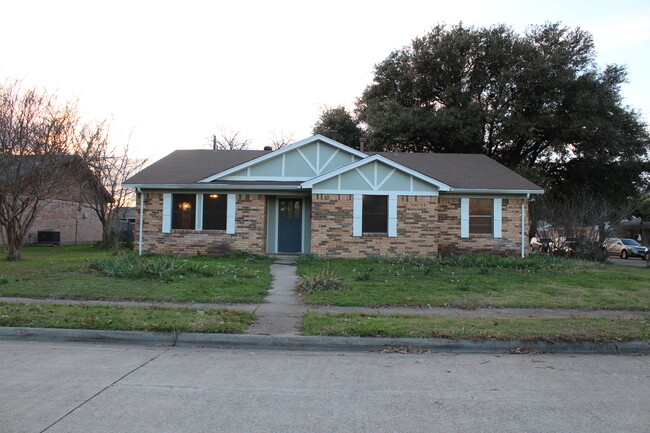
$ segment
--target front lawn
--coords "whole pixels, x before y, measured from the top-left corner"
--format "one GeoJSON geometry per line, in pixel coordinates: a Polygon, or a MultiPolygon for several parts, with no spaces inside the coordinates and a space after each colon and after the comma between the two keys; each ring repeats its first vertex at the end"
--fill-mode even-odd
{"type": "Polygon", "coordinates": [[[225,309],[211,310],[199,310],[184,308],[137,307],[81,305],[45,304],[32,305],[0,303],[0,327],[23,327],[138,331],[175,332],[230,333],[246,333],[254,319],[254,315],[250,313],[225,309]]]}
{"type": "Polygon", "coordinates": [[[304,303],[319,305],[359,306],[436,306],[466,308],[489,307],[514,308],[540,308],[638,310],[650,310],[650,269],[620,266],[546,256],[532,257],[525,259],[492,258],[484,256],[467,256],[463,258],[427,259],[417,257],[353,259],[322,259],[306,256],[298,260],[300,274],[308,279],[324,277],[325,283],[315,286],[320,289],[304,293],[304,303]],[[327,280],[333,278],[342,281],[341,289],[328,289],[327,280]]]}
{"type": "Polygon", "coordinates": [[[650,319],[563,318],[542,318],[502,316],[492,317],[451,317],[412,315],[385,315],[352,313],[346,314],[318,313],[310,312],[303,316],[302,334],[311,335],[378,337],[431,338],[489,340],[504,340],[517,339],[525,341],[592,341],[597,342],[643,340],[650,340],[650,319]]]}
{"type": "Polygon", "coordinates": [[[105,272],[89,268],[89,262],[111,257],[109,251],[85,245],[54,247],[26,247],[23,251],[23,260],[16,262],[0,262],[0,277],[6,279],[6,283],[0,285],[0,296],[11,297],[74,299],[190,302],[258,303],[263,301],[271,282],[269,266],[272,261],[268,257],[239,254],[220,257],[197,256],[176,258],[177,265],[182,265],[180,271],[174,273],[173,278],[158,278],[154,273],[138,278],[110,277],[105,272]]]}

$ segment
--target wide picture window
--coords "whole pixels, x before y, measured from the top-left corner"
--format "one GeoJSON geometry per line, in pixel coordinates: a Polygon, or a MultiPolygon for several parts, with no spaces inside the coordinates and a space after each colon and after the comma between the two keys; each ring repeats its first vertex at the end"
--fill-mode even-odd
{"type": "Polygon", "coordinates": [[[191,230],[195,229],[196,213],[196,194],[173,194],[172,209],[172,229],[191,230]]]}
{"type": "Polygon", "coordinates": [[[205,194],[203,200],[203,230],[226,230],[227,218],[227,194],[205,194]]]}
{"type": "Polygon", "coordinates": [[[469,199],[469,233],[472,234],[488,235],[493,234],[493,199],[469,199]]]}
{"type": "Polygon", "coordinates": [[[363,195],[362,220],[362,233],[387,233],[388,227],[388,196],[363,195]]]}

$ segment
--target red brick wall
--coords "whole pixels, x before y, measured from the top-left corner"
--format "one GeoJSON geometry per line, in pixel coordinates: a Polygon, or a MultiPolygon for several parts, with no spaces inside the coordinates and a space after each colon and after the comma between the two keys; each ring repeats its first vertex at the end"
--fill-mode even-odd
{"type": "MultiPolygon", "coordinates": [[[[502,199],[502,238],[495,238],[491,235],[472,235],[468,238],[460,238],[460,198],[450,198],[440,197],[438,211],[439,221],[438,225],[439,229],[438,252],[443,255],[462,254],[472,252],[486,252],[512,256],[521,256],[521,207],[522,199],[502,199]]],[[[525,253],[527,256],[529,251],[528,238],[528,202],[525,201],[525,211],[526,215],[524,223],[525,235],[525,253]]]]}
{"type": "Polygon", "coordinates": [[[436,243],[437,197],[413,196],[399,196],[397,207],[397,238],[381,234],[364,235],[360,237],[352,237],[353,203],[353,196],[348,194],[314,194],[312,198],[312,218],[311,253],[328,256],[363,257],[371,255],[412,255],[416,254],[434,256],[438,253],[436,243]]]}
{"type": "Polygon", "coordinates": [[[90,243],[101,240],[102,236],[102,227],[100,222],[94,211],[87,206],[83,206],[79,210],[79,204],[74,202],[58,200],[48,200],[46,205],[38,214],[32,226],[29,231],[25,244],[28,245],[37,243],[37,234],[39,230],[56,230],[60,231],[61,244],[90,243]]]}
{"type": "MultiPolygon", "coordinates": [[[[144,206],[143,243],[143,253],[152,253],[156,254],[171,253],[186,255],[207,254],[221,254],[233,251],[244,251],[259,254],[266,254],[266,205],[264,195],[256,194],[237,194],[235,234],[227,234],[223,231],[174,230],[170,233],[162,233],[163,193],[145,193],[144,206]]],[[[140,198],[138,194],[136,205],[135,240],[135,249],[138,250],[140,215],[140,198]]]]}

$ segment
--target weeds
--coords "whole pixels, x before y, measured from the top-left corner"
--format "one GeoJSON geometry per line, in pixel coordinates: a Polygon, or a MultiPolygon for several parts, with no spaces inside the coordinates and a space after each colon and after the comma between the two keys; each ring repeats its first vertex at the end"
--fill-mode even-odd
{"type": "Polygon", "coordinates": [[[297,286],[298,290],[306,293],[326,291],[330,291],[341,290],[344,286],[342,279],[334,271],[328,270],[323,270],[323,271],[310,275],[304,276],[297,286]]]}
{"type": "Polygon", "coordinates": [[[299,265],[302,264],[306,264],[319,263],[323,261],[323,258],[316,254],[310,253],[308,254],[300,254],[295,260],[295,264],[299,265]]]}

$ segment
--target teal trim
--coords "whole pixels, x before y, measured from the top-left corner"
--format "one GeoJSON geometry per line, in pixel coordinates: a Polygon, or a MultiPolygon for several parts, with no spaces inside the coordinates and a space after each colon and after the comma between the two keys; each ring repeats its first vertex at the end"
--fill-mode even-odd
{"type": "Polygon", "coordinates": [[[267,196],[267,253],[277,253],[277,218],[278,216],[277,201],[275,196],[267,196]]]}
{"type": "Polygon", "coordinates": [[[303,244],[302,253],[311,253],[311,197],[305,197],[303,203],[303,244]]]}
{"type": "Polygon", "coordinates": [[[366,165],[358,168],[358,169],[366,178],[369,181],[371,185],[375,185],[376,182],[375,177],[375,164],[368,164],[366,165]]]}

